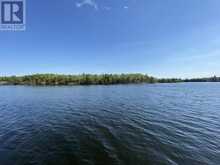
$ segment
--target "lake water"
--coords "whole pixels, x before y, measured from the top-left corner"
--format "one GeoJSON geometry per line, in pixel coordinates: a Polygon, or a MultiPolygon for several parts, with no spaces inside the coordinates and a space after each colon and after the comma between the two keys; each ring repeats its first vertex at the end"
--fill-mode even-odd
{"type": "Polygon", "coordinates": [[[39,87],[17,86],[0,86],[0,165],[114,165],[195,165],[220,165],[220,83],[181,83],[179,84],[126,85],[104,86],[84,86],[62,87],[39,87]]]}

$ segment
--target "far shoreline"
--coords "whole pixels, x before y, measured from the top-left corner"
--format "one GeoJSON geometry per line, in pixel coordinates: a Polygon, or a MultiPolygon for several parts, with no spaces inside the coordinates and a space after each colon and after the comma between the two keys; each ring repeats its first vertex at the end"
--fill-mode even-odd
{"type": "Polygon", "coordinates": [[[72,75],[50,74],[37,74],[21,76],[12,76],[0,77],[0,86],[18,85],[25,86],[79,86],[100,85],[119,85],[140,84],[155,84],[176,83],[183,83],[204,82],[220,82],[220,77],[212,76],[214,77],[202,78],[183,79],[173,78],[156,78],[152,76],[148,76],[147,74],[135,73],[131,73],[133,74],[86,74],[72,75]]]}

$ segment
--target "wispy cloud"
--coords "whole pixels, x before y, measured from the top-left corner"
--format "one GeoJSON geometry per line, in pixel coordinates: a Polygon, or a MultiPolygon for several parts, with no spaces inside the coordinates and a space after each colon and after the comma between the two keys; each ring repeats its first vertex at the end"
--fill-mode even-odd
{"type": "MultiPolygon", "coordinates": [[[[88,6],[96,10],[101,10],[108,11],[118,8],[116,7],[111,6],[107,5],[109,6],[102,5],[97,3],[96,0],[74,0],[78,2],[75,3],[75,5],[77,8],[81,8],[87,6],[88,6]]],[[[119,9],[125,9],[125,10],[129,9],[129,7],[126,3],[122,6],[119,6],[119,9]]],[[[127,2],[127,0],[124,1],[127,2]]]]}
{"type": "Polygon", "coordinates": [[[81,2],[76,2],[76,7],[80,8],[85,6],[89,6],[95,9],[96,10],[98,10],[98,4],[93,0],[81,0],[81,2]]]}

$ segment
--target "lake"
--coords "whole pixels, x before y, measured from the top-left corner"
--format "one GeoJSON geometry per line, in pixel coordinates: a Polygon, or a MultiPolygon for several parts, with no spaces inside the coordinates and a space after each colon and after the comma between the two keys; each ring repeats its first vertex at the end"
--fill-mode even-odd
{"type": "Polygon", "coordinates": [[[129,85],[95,86],[82,86],[42,87],[20,86],[0,86],[0,165],[110,165],[191,165],[216,165],[220,164],[220,83],[181,83],[177,84],[151,84],[129,85]]]}

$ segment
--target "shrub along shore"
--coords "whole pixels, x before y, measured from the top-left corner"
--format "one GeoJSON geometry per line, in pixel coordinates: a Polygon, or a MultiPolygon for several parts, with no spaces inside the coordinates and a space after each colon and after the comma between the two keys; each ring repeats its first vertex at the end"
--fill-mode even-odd
{"type": "Polygon", "coordinates": [[[146,75],[147,74],[142,74],[136,73],[138,74],[98,74],[100,75],[94,74],[90,74],[72,75],[50,74],[38,74],[22,76],[14,76],[0,77],[0,85],[101,85],[122,84],[129,84],[148,83],[169,83],[190,82],[220,82],[220,77],[216,77],[216,76],[210,78],[188,79],[178,79],[174,78],[170,79],[160,79],[146,75]]]}

